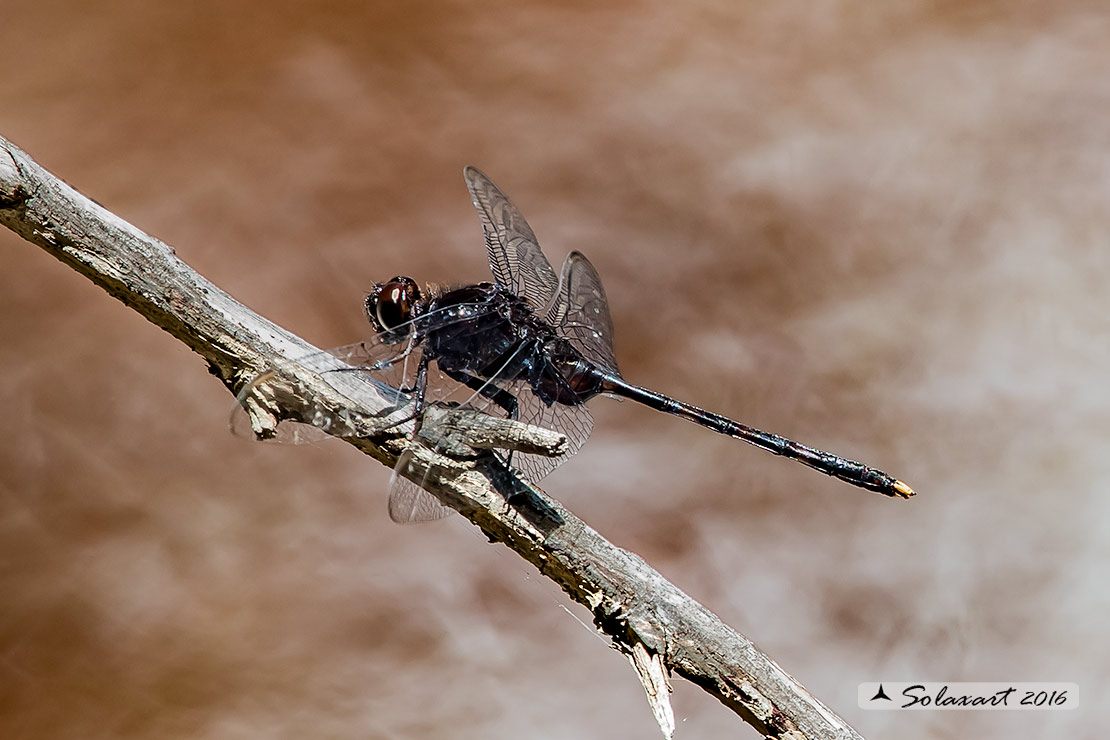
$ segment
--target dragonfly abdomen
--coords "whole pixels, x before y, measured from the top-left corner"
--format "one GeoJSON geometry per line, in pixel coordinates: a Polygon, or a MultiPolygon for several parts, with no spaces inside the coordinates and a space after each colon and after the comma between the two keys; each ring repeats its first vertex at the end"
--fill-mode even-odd
{"type": "Polygon", "coordinates": [[[772,433],[768,433],[642,387],[631,384],[616,376],[606,376],[603,392],[636,401],[656,410],[686,419],[724,435],[739,439],[760,448],[796,461],[823,473],[860,487],[890,496],[908,497],[913,495],[913,490],[900,481],[876,469],[854,461],[812,448],[772,433]]]}

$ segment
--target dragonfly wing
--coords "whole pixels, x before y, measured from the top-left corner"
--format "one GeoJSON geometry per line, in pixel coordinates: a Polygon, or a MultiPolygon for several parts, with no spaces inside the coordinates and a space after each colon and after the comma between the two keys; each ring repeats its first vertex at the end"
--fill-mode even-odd
{"type": "MultiPolygon", "coordinates": [[[[375,335],[365,341],[310,354],[297,360],[302,366],[319,374],[341,391],[351,383],[364,384],[359,390],[372,390],[395,409],[410,402],[413,398],[409,395],[423,348],[415,338],[420,335],[418,322],[435,322],[440,328],[465,319],[450,316],[450,309],[477,308],[477,304],[461,304],[424,314],[408,322],[418,331],[408,332],[408,339],[398,342],[388,342],[383,334],[375,335]]],[[[359,424],[355,424],[346,410],[330,410],[312,405],[306,405],[294,411],[294,415],[282,420],[276,429],[269,430],[264,439],[293,444],[318,441],[329,436],[351,436],[357,433],[359,424]]],[[[274,373],[267,371],[257,376],[243,387],[231,416],[231,429],[236,435],[255,439],[259,438],[252,426],[246,407],[257,401],[255,393],[265,395],[267,388],[266,382],[274,373]]],[[[448,392],[434,386],[429,389],[426,401],[444,401],[448,392]]]]}
{"type": "MultiPolygon", "coordinates": [[[[440,369],[438,362],[429,364],[426,397],[427,401],[468,409],[495,416],[506,417],[509,411],[495,400],[506,401],[503,389],[521,369],[516,361],[519,350],[506,363],[492,381],[474,377],[467,382],[460,382],[461,376],[451,377],[440,369]]],[[[390,483],[389,514],[393,521],[404,524],[436,520],[450,513],[451,509],[445,506],[433,495],[422,488],[423,482],[414,482],[400,474],[408,465],[411,454],[406,451],[400,455],[394,468],[390,483]]],[[[442,444],[432,448],[438,452],[442,452],[442,444]]]]}
{"type": "Polygon", "coordinates": [[[489,257],[490,268],[497,283],[524,298],[542,315],[548,309],[558,290],[559,280],[552,267],[540,249],[535,235],[522,214],[489,178],[475,167],[465,167],[464,177],[483,226],[489,257]]]}
{"type": "Polygon", "coordinates": [[[445,517],[451,512],[450,508],[442,504],[436,497],[403,476],[399,471],[408,465],[411,453],[407,451],[400,455],[391,475],[388,509],[390,518],[396,523],[405,524],[432,521],[445,517]]]}
{"type": "Polygon", "coordinates": [[[517,417],[519,421],[561,433],[568,438],[568,447],[564,454],[553,457],[512,452],[508,460],[512,467],[520,471],[527,480],[535,484],[580,450],[592,431],[592,415],[586,405],[574,406],[556,403],[548,405],[531,391],[530,385],[522,379],[509,383],[506,389],[518,398],[518,410],[517,417]]]}
{"type": "MultiPolygon", "coordinates": [[[[319,374],[339,391],[349,393],[370,391],[387,402],[393,409],[412,401],[403,389],[408,387],[404,378],[413,374],[418,363],[420,348],[388,344],[376,337],[367,341],[314,353],[300,358],[296,361],[306,368],[319,374]]],[[[289,416],[280,420],[276,428],[268,431],[263,440],[294,444],[312,443],[333,436],[352,436],[368,424],[374,424],[372,419],[356,420],[349,409],[330,409],[314,403],[307,403],[295,408],[286,401],[283,405],[289,416]]],[[[235,435],[255,439],[259,438],[252,425],[248,409],[253,404],[269,407],[265,400],[270,391],[268,381],[274,374],[268,370],[253,378],[240,392],[229,422],[235,435]]]]}
{"type": "Polygon", "coordinates": [[[546,316],[549,323],[587,359],[596,365],[614,374],[620,375],[613,347],[613,326],[601,280],[595,268],[582,253],[575,251],[569,254],[563,264],[558,295],[546,316]]]}
{"type": "Polygon", "coordinates": [[[229,421],[229,427],[234,435],[246,439],[282,444],[310,444],[326,439],[330,436],[322,429],[313,425],[290,420],[282,420],[273,431],[264,430],[261,437],[255,430],[245,406],[247,402],[244,396],[244,401],[236,403],[231,410],[229,421]]]}
{"type": "Polygon", "coordinates": [[[324,367],[320,372],[326,373],[353,374],[361,380],[374,384],[379,393],[398,407],[409,400],[408,392],[411,388],[421,356],[422,347],[406,342],[391,344],[384,341],[381,334],[366,341],[329,349],[306,365],[311,369],[317,369],[317,364],[324,367]],[[327,367],[327,356],[341,360],[343,364],[336,368],[327,367]]]}

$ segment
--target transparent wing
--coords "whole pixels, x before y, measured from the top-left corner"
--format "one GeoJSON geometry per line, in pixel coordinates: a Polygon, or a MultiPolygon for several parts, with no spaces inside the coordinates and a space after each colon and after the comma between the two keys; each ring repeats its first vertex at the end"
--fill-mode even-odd
{"type": "MultiPolygon", "coordinates": [[[[318,352],[298,359],[301,365],[320,374],[335,387],[356,385],[361,390],[373,390],[395,409],[412,402],[410,394],[423,348],[413,341],[414,331],[406,341],[391,344],[381,335],[375,335],[365,341],[318,352]]],[[[297,444],[312,443],[333,436],[353,436],[361,425],[372,424],[371,420],[353,418],[348,410],[305,405],[296,411],[294,416],[281,420],[276,429],[267,431],[262,441],[297,444]]],[[[273,373],[264,372],[250,381],[240,392],[231,414],[230,425],[235,435],[253,439],[261,439],[252,426],[246,407],[255,402],[255,393],[264,396],[269,392],[267,381],[273,373]]],[[[427,402],[446,400],[455,390],[453,386],[431,382],[426,397],[427,402]]],[[[407,323],[447,321],[447,309],[423,315],[407,323]]],[[[478,304],[459,304],[464,307],[478,304]]]]}
{"type": "Polygon", "coordinates": [[[388,508],[389,515],[392,521],[402,524],[415,523],[438,520],[448,515],[452,510],[440,502],[436,497],[403,476],[399,471],[408,465],[411,454],[406,451],[400,455],[391,475],[388,508]]]}
{"type": "MultiPolygon", "coordinates": [[[[563,455],[552,457],[511,452],[504,455],[505,461],[531,482],[539,481],[580,449],[592,430],[592,416],[585,405],[573,406],[555,403],[548,405],[534,393],[528,379],[515,374],[529,364],[518,362],[521,358],[515,356],[507,361],[503,371],[495,374],[491,380],[469,386],[455,383],[456,391],[448,396],[440,395],[451,403],[489,415],[514,419],[565,434],[569,445],[563,455]],[[515,413],[511,413],[498,399],[512,398],[515,405],[515,413]]],[[[401,475],[407,460],[401,459],[395,469],[390,495],[390,517],[401,524],[440,518],[450,512],[433,496],[401,475]]],[[[549,382],[567,382],[553,369],[549,382]]],[[[528,347],[522,346],[517,353],[528,352],[528,347]]]]}
{"type": "MultiPolygon", "coordinates": [[[[444,505],[432,494],[423,488],[423,481],[416,483],[405,477],[402,472],[408,466],[411,453],[405,451],[399,457],[390,478],[388,511],[391,519],[400,524],[418,523],[437,520],[450,514],[452,510],[444,505]]],[[[428,403],[437,403],[470,409],[495,416],[506,417],[508,413],[479,390],[461,383],[441,372],[437,364],[431,363],[428,369],[428,383],[425,397],[428,403]]],[[[490,381],[480,384],[492,393],[505,384],[505,377],[499,377],[497,382],[490,381]]],[[[438,452],[442,452],[442,446],[432,447],[438,452]]]]}
{"type": "MultiPolygon", "coordinates": [[[[493,399],[507,387],[513,385],[513,378],[519,370],[514,354],[500,373],[487,381],[475,380],[471,386],[461,383],[438,370],[438,365],[429,368],[428,390],[427,397],[434,397],[441,403],[457,406],[504,418],[509,416],[509,411],[493,399]]],[[[418,484],[405,477],[402,472],[408,466],[410,453],[406,452],[399,456],[391,477],[389,499],[389,515],[394,522],[405,524],[436,520],[450,513],[451,509],[445,506],[433,495],[423,488],[423,480],[418,484]]]]}
{"type": "Polygon", "coordinates": [[[474,204],[479,213],[485,234],[491,271],[497,283],[527,300],[541,316],[547,311],[559,288],[559,280],[540,248],[534,233],[521,213],[485,174],[473,167],[465,167],[464,176],[474,204]]]}
{"type": "Polygon", "coordinates": [[[587,359],[602,368],[616,375],[620,375],[613,347],[613,327],[605,294],[600,277],[588,259],[578,251],[569,254],[563,264],[558,294],[546,317],[547,321],[587,359]]]}
{"type": "MultiPolygon", "coordinates": [[[[318,356],[320,364],[326,363],[326,356],[339,358],[346,366],[322,371],[326,373],[337,373],[343,376],[354,376],[376,384],[396,407],[408,401],[414,377],[421,358],[422,347],[410,340],[397,344],[386,343],[380,334],[362,342],[330,349],[318,356]]],[[[315,369],[313,364],[318,358],[309,358],[308,367],[315,369]]]]}
{"type": "MultiPolygon", "coordinates": [[[[284,444],[310,444],[327,439],[331,436],[318,426],[289,419],[281,420],[276,429],[255,431],[248,413],[246,397],[241,393],[241,399],[232,408],[229,419],[229,427],[235,436],[250,440],[284,444]]],[[[251,381],[246,392],[254,392],[251,387],[264,380],[262,375],[251,381]]]]}
{"type": "MultiPolygon", "coordinates": [[[[268,371],[258,375],[243,387],[231,412],[230,425],[233,433],[244,438],[291,444],[313,443],[334,436],[353,436],[381,421],[376,417],[356,417],[353,411],[343,408],[336,409],[306,402],[295,395],[278,400],[269,382],[275,373],[268,371]],[[278,407],[290,415],[280,419],[276,429],[256,430],[251,423],[250,408],[255,405],[270,409],[278,407]]],[[[380,414],[383,419],[394,410],[411,402],[401,381],[407,365],[415,366],[419,359],[419,347],[405,354],[405,348],[370,340],[305,356],[297,360],[301,365],[318,373],[334,387],[345,395],[364,396],[369,391],[388,403],[388,410],[380,414]]]]}
{"type": "Polygon", "coordinates": [[[530,482],[537,483],[564,462],[579,451],[592,431],[592,415],[585,405],[572,406],[555,403],[549,406],[531,391],[527,383],[521,379],[509,384],[508,390],[518,397],[518,420],[527,423],[564,434],[568,440],[568,449],[563,455],[551,457],[513,452],[508,459],[509,464],[516,469],[530,482]]]}

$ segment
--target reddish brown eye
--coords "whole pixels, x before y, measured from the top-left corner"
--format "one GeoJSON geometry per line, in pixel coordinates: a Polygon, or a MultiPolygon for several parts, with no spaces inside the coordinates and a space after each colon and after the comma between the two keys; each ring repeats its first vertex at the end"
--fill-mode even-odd
{"type": "Polygon", "coordinates": [[[378,301],[376,314],[378,321],[384,330],[394,329],[410,319],[411,312],[411,303],[404,284],[397,282],[391,282],[383,286],[382,294],[378,301]]]}
{"type": "Polygon", "coordinates": [[[366,313],[377,331],[395,335],[390,340],[398,340],[408,333],[408,327],[420,298],[420,293],[414,281],[406,277],[396,277],[389,281],[375,286],[366,300],[366,313]]]}

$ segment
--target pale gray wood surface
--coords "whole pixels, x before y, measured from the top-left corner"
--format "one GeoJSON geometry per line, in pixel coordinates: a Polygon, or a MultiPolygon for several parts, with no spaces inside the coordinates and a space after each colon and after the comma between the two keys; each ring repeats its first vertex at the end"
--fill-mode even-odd
{"type": "MultiPolygon", "coordinates": [[[[779,738],[858,738],[858,734],[748,640],[632,554],[613,545],[554,500],[516,478],[492,455],[462,450],[454,458],[435,454],[423,446],[413,449],[413,476],[426,477],[426,487],[480,528],[492,540],[506,544],[593,612],[596,626],[626,654],[659,655],[665,668],[703,687],[765,736],[779,738]]],[[[354,374],[333,373],[325,383],[317,373],[297,363],[297,358],[318,352],[315,347],[251,311],[180,261],[169,246],[149,236],[82,195],[46,171],[16,147],[0,137],[0,223],[54,255],[204,357],[213,372],[234,394],[264,370],[274,372],[270,393],[254,410],[253,422],[262,429],[291,406],[308,403],[328,408],[351,408],[361,419],[387,412],[389,404],[357,381],[354,374]]],[[[347,440],[391,468],[407,444],[404,425],[367,438],[347,440]]],[[[559,439],[523,425],[507,425],[475,447],[497,444],[558,448],[559,439]]]]}

